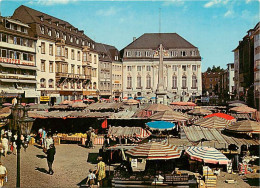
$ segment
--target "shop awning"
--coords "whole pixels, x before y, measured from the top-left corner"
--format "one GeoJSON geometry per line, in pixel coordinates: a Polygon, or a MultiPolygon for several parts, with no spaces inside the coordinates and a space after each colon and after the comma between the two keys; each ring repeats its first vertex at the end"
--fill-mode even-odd
{"type": "Polygon", "coordinates": [[[18,65],[17,64],[18,68],[22,69],[35,70],[39,70],[37,67],[33,66],[20,65],[18,65]]]}
{"type": "Polygon", "coordinates": [[[18,68],[18,65],[14,64],[0,63],[0,64],[2,67],[13,68],[18,68]]]}
{"type": "Polygon", "coordinates": [[[36,85],[37,81],[38,80],[20,80],[17,82],[22,83],[35,83],[36,85]]]}
{"type": "Polygon", "coordinates": [[[0,79],[1,82],[14,82],[19,83],[19,80],[15,79],[0,79]]]}

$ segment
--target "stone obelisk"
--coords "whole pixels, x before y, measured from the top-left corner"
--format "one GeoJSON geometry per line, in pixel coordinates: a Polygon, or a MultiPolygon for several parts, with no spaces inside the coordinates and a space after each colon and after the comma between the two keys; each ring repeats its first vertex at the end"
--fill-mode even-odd
{"type": "Polygon", "coordinates": [[[163,48],[162,44],[160,44],[159,51],[159,61],[158,78],[158,83],[156,93],[156,103],[158,104],[162,103],[160,104],[167,104],[167,91],[165,89],[164,85],[163,68],[163,48]]]}

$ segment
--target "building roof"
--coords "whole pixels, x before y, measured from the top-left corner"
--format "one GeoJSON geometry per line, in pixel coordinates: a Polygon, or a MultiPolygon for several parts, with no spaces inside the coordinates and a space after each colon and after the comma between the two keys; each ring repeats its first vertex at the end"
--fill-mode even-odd
{"type": "MultiPolygon", "coordinates": [[[[12,17],[12,19],[18,20],[30,25],[31,24],[39,24],[35,26],[34,25],[35,35],[38,36],[54,40],[57,38],[56,37],[54,33],[54,30],[61,32],[65,33],[64,34],[79,38],[80,39],[85,40],[89,42],[95,42],[87,36],[86,36],[82,30],[79,30],[68,22],[49,15],[33,9],[23,5],[22,5],[16,9],[12,17]],[[38,25],[44,26],[45,28],[45,34],[42,34],[38,25]],[[49,36],[47,32],[47,28],[52,30],[52,36],[49,36]],[[43,18],[43,20],[40,19],[43,18]]],[[[65,44],[70,44],[76,46],[82,46],[81,43],[78,44],[77,45],[75,39],[72,43],[68,40],[68,36],[65,44]]]]}
{"type": "Polygon", "coordinates": [[[99,57],[101,61],[108,61],[110,62],[115,61],[115,56],[118,56],[119,59],[119,52],[116,47],[109,45],[101,43],[96,43],[95,48],[95,49],[100,55],[99,57]]]}
{"type": "Polygon", "coordinates": [[[176,33],[146,33],[144,34],[135,40],[123,49],[157,49],[160,44],[162,44],[165,49],[169,49],[180,48],[178,49],[185,48],[196,48],[196,47],[180,36],[176,33]]]}

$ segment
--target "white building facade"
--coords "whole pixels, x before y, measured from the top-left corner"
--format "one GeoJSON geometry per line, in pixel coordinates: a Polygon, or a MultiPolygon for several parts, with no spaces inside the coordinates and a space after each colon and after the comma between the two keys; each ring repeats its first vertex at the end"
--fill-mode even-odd
{"type": "Polygon", "coordinates": [[[158,73],[159,59],[158,48],[161,43],[164,49],[163,68],[164,66],[163,73],[164,87],[167,93],[168,102],[175,101],[187,101],[193,96],[198,96],[202,94],[201,65],[201,59],[198,48],[197,48],[175,33],[155,33],[151,34],[145,34],[134,41],[122,50],[123,58],[123,97],[144,97],[150,99],[154,99],[156,96],[156,92],[158,81],[158,73]]]}

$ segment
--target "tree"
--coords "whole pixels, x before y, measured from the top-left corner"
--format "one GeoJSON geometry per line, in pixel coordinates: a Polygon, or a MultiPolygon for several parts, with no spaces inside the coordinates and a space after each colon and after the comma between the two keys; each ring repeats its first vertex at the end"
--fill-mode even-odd
{"type": "Polygon", "coordinates": [[[207,73],[211,72],[211,68],[209,67],[208,67],[206,72],[209,72],[207,73]]]}

